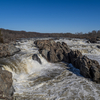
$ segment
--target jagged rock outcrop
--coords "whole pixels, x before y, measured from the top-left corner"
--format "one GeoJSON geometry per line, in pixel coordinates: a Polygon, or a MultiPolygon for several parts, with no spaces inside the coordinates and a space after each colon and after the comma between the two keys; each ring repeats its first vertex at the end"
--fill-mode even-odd
{"type": "Polygon", "coordinates": [[[1,66],[0,69],[0,100],[13,100],[13,97],[14,89],[12,85],[13,82],[12,77],[12,73],[9,72],[5,70],[2,70],[1,66]]]}
{"type": "Polygon", "coordinates": [[[82,59],[80,67],[80,72],[83,76],[91,78],[93,81],[98,82],[100,83],[100,66],[98,62],[94,60],[92,60],[85,56],[83,56],[82,59]],[[86,71],[83,69],[88,69],[86,71]]]}
{"type": "Polygon", "coordinates": [[[0,57],[5,57],[14,55],[15,53],[20,51],[20,49],[16,48],[13,43],[7,43],[3,44],[0,44],[0,57]]]}
{"type": "Polygon", "coordinates": [[[55,62],[53,63],[57,62],[64,61],[68,62],[68,54],[70,51],[70,50],[66,43],[63,42],[62,44],[59,42],[56,43],[54,40],[38,40],[34,42],[39,49],[39,51],[45,59],[51,62],[55,62]]]}
{"type": "Polygon", "coordinates": [[[40,59],[37,54],[33,54],[32,59],[38,61],[41,65],[42,63],[40,59]]]}
{"type": "Polygon", "coordinates": [[[70,54],[69,52],[69,62],[73,64],[75,67],[79,69],[80,67],[80,58],[82,57],[82,53],[78,50],[74,51],[71,50],[70,54]]]}
{"type": "Polygon", "coordinates": [[[100,83],[100,67],[99,63],[95,60],[92,60],[87,57],[82,55],[80,51],[77,50],[75,51],[70,50],[72,51],[69,53],[69,57],[70,63],[72,63],[76,68],[80,69],[80,75],[81,73],[84,77],[89,78],[90,78],[94,81],[98,83],[100,83]]]}
{"type": "Polygon", "coordinates": [[[38,40],[34,42],[39,49],[39,51],[45,59],[49,61],[50,62],[56,63],[57,62],[64,61],[68,63],[72,63],[76,68],[80,69],[80,73],[85,77],[87,78],[91,78],[94,81],[98,83],[100,83],[100,66],[98,62],[94,60],[92,60],[87,57],[82,55],[82,53],[78,50],[70,50],[67,44],[63,42],[62,43],[58,42],[56,43],[55,41],[51,40],[38,40]]]}

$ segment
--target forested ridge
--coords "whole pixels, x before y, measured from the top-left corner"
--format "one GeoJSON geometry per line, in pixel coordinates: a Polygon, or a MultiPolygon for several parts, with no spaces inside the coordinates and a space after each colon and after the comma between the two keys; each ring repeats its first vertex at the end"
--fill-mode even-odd
{"type": "Polygon", "coordinates": [[[10,42],[11,41],[15,41],[17,39],[24,38],[28,38],[39,37],[40,38],[45,37],[43,38],[48,37],[53,37],[58,38],[62,37],[67,38],[85,38],[95,43],[100,37],[100,29],[99,31],[95,31],[95,30],[91,32],[85,33],[83,35],[82,31],[81,33],[74,33],[76,34],[68,33],[45,33],[33,32],[19,31],[10,30],[2,29],[1,27],[0,32],[0,42],[3,43],[10,42]]]}

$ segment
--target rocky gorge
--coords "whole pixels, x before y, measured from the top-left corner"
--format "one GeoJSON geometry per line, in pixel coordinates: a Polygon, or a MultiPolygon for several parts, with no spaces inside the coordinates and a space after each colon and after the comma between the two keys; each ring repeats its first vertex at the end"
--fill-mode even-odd
{"type": "Polygon", "coordinates": [[[78,68],[80,70],[80,74],[87,78],[91,78],[92,80],[93,81],[99,83],[100,83],[100,67],[99,63],[95,60],[92,60],[90,59],[86,56],[82,55],[82,54],[79,50],[75,50],[75,51],[70,49],[66,43],[62,42],[62,44],[59,42],[56,43],[54,40],[50,39],[51,40],[37,40],[34,42],[39,49],[39,51],[46,60],[50,62],[55,63],[63,61],[67,63],[72,63],[74,67],[78,68]]]}

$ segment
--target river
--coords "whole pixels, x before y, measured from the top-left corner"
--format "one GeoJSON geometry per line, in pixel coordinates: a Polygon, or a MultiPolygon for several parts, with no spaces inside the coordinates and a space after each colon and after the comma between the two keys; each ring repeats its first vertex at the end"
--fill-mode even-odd
{"type": "MultiPolygon", "coordinates": [[[[57,63],[50,63],[45,60],[38,51],[38,48],[35,46],[34,41],[37,39],[33,38],[30,38],[32,39],[22,39],[16,42],[16,47],[21,49],[21,51],[13,56],[11,57],[4,58],[0,58],[0,63],[3,67],[3,69],[5,69],[11,72],[12,72],[13,78],[13,84],[15,91],[14,95],[16,98],[16,100],[100,100],[100,84],[93,82],[89,79],[87,79],[80,75],[80,73],[79,69],[77,69],[70,64],[64,63],[63,62],[57,63]],[[33,54],[38,54],[38,55],[41,60],[42,64],[40,64],[36,61],[31,59],[33,54]]],[[[96,47],[99,44],[95,44],[87,43],[85,39],[79,40],[81,39],[58,39],[60,40],[55,40],[57,43],[57,41],[62,42],[66,42],[70,48],[74,50],[77,49],[81,51],[83,55],[85,55],[92,59],[94,59],[100,62],[100,49],[96,47]]]]}

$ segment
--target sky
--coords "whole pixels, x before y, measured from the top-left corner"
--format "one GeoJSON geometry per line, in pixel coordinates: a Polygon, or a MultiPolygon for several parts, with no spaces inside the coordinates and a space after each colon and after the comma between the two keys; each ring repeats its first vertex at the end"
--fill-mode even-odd
{"type": "Polygon", "coordinates": [[[74,33],[81,32],[85,33],[90,32],[93,30],[100,30],[100,0],[0,0],[0,28],[8,29],[13,30],[18,30],[18,31],[22,30],[27,31],[31,31],[45,33],[65,33],[69,32],[74,33]]]}

